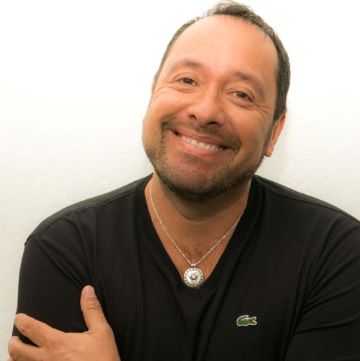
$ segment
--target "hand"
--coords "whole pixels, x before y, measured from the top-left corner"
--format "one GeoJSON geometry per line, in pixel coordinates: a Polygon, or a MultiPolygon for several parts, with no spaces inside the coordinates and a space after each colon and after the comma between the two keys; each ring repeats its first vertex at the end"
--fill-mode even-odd
{"type": "Polygon", "coordinates": [[[24,314],[18,314],[15,318],[15,325],[20,332],[38,346],[38,347],[23,343],[19,338],[15,336],[10,339],[8,347],[10,358],[8,361],[69,361],[120,361],[120,359],[112,330],[107,322],[103,313],[99,302],[92,287],[87,285],[82,291],[81,296],[81,308],[88,331],[81,333],[65,333],[51,327],[46,324],[24,314]]]}

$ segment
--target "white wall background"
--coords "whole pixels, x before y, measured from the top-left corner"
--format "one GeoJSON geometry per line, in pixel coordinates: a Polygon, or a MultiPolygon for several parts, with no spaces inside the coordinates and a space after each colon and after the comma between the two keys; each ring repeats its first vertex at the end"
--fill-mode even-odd
{"type": "MultiPolygon", "coordinates": [[[[151,81],[165,46],[171,35],[180,24],[207,9],[215,1],[165,0],[122,2],[118,0],[15,0],[0,2],[0,253],[0,360],[6,360],[6,347],[16,303],[18,271],[25,238],[42,219],[68,204],[113,189],[149,172],[150,168],[143,153],[140,139],[141,123],[149,95],[151,81]]],[[[288,123],[275,155],[263,165],[260,173],[268,177],[333,203],[360,218],[360,145],[358,140],[360,127],[360,64],[357,2],[352,0],[332,1],[248,0],[248,4],[261,15],[277,30],[290,54],[293,74],[289,103],[288,123]]]]}

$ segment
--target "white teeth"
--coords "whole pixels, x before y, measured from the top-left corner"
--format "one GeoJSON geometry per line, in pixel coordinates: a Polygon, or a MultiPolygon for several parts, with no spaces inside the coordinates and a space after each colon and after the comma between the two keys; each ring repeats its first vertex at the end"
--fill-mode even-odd
{"type": "Polygon", "coordinates": [[[187,136],[182,136],[182,139],[188,143],[193,145],[199,148],[206,150],[218,151],[221,150],[221,147],[217,146],[217,145],[200,142],[192,138],[186,137],[187,136]]]}

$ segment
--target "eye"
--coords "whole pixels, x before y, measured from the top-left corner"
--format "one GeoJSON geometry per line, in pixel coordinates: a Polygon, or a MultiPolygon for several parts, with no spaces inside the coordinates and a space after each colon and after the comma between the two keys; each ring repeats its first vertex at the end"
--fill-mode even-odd
{"type": "Polygon", "coordinates": [[[179,81],[185,84],[190,85],[194,85],[195,81],[192,79],[188,77],[184,77],[180,79],[179,80],[179,81]]]}
{"type": "Polygon", "coordinates": [[[245,100],[252,101],[252,100],[248,94],[242,91],[235,91],[234,93],[236,97],[240,98],[245,100]]]}

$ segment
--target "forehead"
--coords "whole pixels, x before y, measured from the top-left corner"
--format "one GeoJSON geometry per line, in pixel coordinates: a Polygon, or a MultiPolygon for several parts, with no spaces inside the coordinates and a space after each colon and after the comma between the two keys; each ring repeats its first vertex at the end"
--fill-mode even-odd
{"type": "Polygon", "coordinates": [[[184,59],[192,59],[205,65],[210,69],[218,73],[227,71],[243,71],[247,70],[257,73],[265,79],[263,80],[275,81],[277,72],[277,54],[276,49],[271,39],[258,27],[239,18],[227,15],[215,15],[201,19],[187,28],[178,38],[172,46],[164,63],[163,70],[169,70],[184,59]]]}

